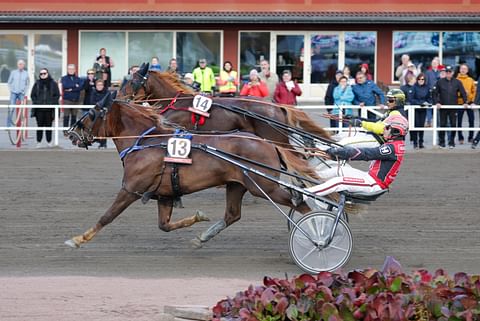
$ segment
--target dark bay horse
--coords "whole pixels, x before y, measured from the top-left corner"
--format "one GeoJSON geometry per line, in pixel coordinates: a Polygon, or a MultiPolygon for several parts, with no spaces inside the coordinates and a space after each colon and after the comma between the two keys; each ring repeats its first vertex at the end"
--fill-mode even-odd
{"type": "MultiPolygon", "coordinates": [[[[105,102],[101,102],[82,117],[69,131],[69,137],[74,144],[84,148],[92,144],[95,136],[113,136],[117,150],[121,152],[136,144],[137,137],[149,129],[155,128],[156,137],[145,137],[142,141],[142,146],[156,144],[157,147],[147,148],[125,154],[123,160],[124,170],[122,187],[112,205],[93,227],[65,242],[68,246],[77,247],[91,240],[103,227],[110,223],[132,203],[148,193],[158,202],[158,222],[160,230],[169,231],[189,226],[208,219],[204,214],[198,214],[172,222],[173,199],[176,195],[172,177],[173,165],[165,162],[166,150],[158,145],[167,141],[173,134],[173,130],[163,125],[161,116],[151,110],[124,102],[116,101],[108,107],[102,107],[105,102]]],[[[192,165],[178,164],[178,188],[182,194],[188,194],[215,186],[226,185],[226,206],[224,219],[216,223],[198,237],[197,245],[207,241],[231,224],[240,219],[242,198],[247,190],[255,196],[264,197],[239,167],[192,147],[191,153],[192,165]]],[[[191,144],[205,144],[279,169],[283,164],[289,169],[310,177],[316,177],[315,173],[306,162],[289,151],[270,143],[264,141],[249,133],[239,133],[234,135],[193,135],[191,144]]],[[[309,208],[304,202],[298,205],[293,204],[292,197],[287,190],[280,188],[279,184],[253,174],[250,176],[276,203],[291,207],[302,213],[308,212],[309,208]]],[[[278,172],[253,165],[251,166],[275,177],[281,176],[278,172]]]]}
{"type": "Polygon", "coordinates": [[[211,116],[203,119],[196,118],[187,108],[192,107],[195,93],[192,89],[181,82],[176,75],[166,72],[148,71],[148,64],[142,67],[122,88],[120,92],[121,97],[137,100],[150,99],[161,99],[160,105],[157,110],[166,118],[172,122],[188,129],[194,129],[208,131],[212,130],[225,131],[236,129],[253,133],[260,137],[282,144],[289,144],[289,138],[286,132],[278,129],[263,121],[227,110],[218,105],[234,106],[266,117],[292,127],[298,127],[312,134],[331,141],[329,132],[315,124],[306,113],[292,106],[277,104],[250,97],[212,97],[213,103],[209,112],[211,116]]]}

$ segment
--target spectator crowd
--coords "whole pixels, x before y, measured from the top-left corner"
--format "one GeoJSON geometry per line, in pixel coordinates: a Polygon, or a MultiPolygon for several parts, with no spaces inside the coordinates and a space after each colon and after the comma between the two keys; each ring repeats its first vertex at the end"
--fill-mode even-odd
{"type": "MultiPolygon", "coordinates": [[[[426,70],[414,64],[405,53],[394,73],[406,98],[405,104],[439,108],[439,127],[462,127],[463,118],[466,113],[470,129],[474,127],[474,111],[470,108],[472,104],[480,104],[480,94],[474,80],[469,74],[469,66],[464,63],[456,67],[442,65],[438,57],[434,58],[426,70]],[[464,107],[455,109],[441,108],[445,105],[458,105],[464,107]]],[[[181,77],[176,59],[172,58],[165,70],[176,75],[195,91],[203,94],[230,97],[238,95],[255,97],[283,104],[296,105],[298,96],[303,95],[296,79],[292,79],[292,70],[284,69],[280,76],[271,71],[269,62],[264,59],[260,61],[260,70],[252,69],[249,73],[248,81],[241,84],[238,74],[230,61],[225,61],[217,78],[205,58],[198,59],[196,68],[181,77]]],[[[108,56],[106,48],[101,48],[86,76],[78,76],[75,64],[67,65],[67,74],[57,82],[50,76],[48,69],[41,69],[30,94],[33,104],[46,105],[93,105],[107,95],[112,84],[112,76],[111,69],[115,67],[114,60],[108,56]]],[[[385,105],[385,96],[383,91],[374,81],[368,64],[363,63],[358,66],[358,72],[352,77],[349,66],[337,71],[328,86],[324,97],[325,105],[334,107],[328,110],[331,115],[330,126],[337,127],[340,113],[348,117],[360,116],[359,112],[345,106],[357,105],[361,107],[385,105]]],[[[24,61],[18,60],[17,69],[11,72],[8,81],[10,92],[10,103],[14,104],[23,100],[29,87],[29,80],[24,61]]],[[[50,108],[32,109],[32,117],[36,118],[39,127],[51,127],[54,117],[54,109],[50,108]]],[[[415,108],[415,127],[430,127],[432,123],[432,108],[415,108]]],[[[444,130],[439,132],[439,144],[441,148],[449,147],[454,149],[457,132],[452,129],[447,134],[444,130]]],[[[75,108],[65,108],[63,112],[63,127],[69,127],[75,124],[79,110],[75,108]]],[[[410,138],[414,148],[424,148],[424,131],[411,131],[410,138]]],[[[472,148],[476,147],[480,139],[480,133],[475,137],[473,131],[469,131],[466,137],[468,143],[472,143],[472,148]]],[[[163,71],[158,57],[151,57],[150,71],[163,71]]],[[[124,77],[124,82],[128,81],[138,69],[136,65],[130,67],[128,75],[124,77]]],[[[47,146],[52,146],[52,132],[47,130],[45,134],[47,146]]],[[[43,131],[37,131],[37,147],[42,147],[43,131]]],[[[458,144],[465,144],[465,138],[462,132],[458,130],[458,144]]],[[[368,112],[367,117],[371,122],[378,117],[373,113],[368,112]]],[[[106,141],[99,141],[99,148],[106,148],[106,141]]]]}

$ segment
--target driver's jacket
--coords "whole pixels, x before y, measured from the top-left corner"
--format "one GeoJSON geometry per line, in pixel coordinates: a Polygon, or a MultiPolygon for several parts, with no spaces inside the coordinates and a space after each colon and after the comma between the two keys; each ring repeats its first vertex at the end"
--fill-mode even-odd
{"type": "Polygon", "coordinates": [[[366,161],[373,160],[370,165],[368,174],[373,177],[377,183],[382,189],[386,189],[395,179],[403,161],[405,146],[404,140],[397,140],[395,141],[389,141],[378,147],[370,148],[355,148],[349,147],[337,148],[333,148],[328,151],[331,154],[336,156],[340,159],[347,160],[364,160],[366,161]]]}
{"type": "Polygon", "coordinates": [[[387,111],[382,119],[378,121],[374,122],[366,121],[362,121],[362,127],[366,130],[375,134],[384,136],[383,135],[384,128],[385,126],[384,121],[388,116],[395,115],[401,115],[407,118],[407,116],[403,108],[405,108],[402,106],[397,106],[393,109],[387,111]]]}

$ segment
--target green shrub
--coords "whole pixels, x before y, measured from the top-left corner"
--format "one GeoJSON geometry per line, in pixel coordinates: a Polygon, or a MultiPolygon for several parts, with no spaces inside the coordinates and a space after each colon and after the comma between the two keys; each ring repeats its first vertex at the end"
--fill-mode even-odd
{"type": "Polygon", "coordinates": [[[480,320],[480,276],[470,276],[465,273],[457,273],[451,278],[441,269],[432,274],[425,270],[418,270],[409,275],[404,273],[399,263],[389,256],[382,270],[368,269],[362,271],[340,272],[333,273],[323,272],[315,276],[304,274],[290,280],[265,277],[262,286],[251,286],[245,291],[237,293],[235,297],[222,300],[213,308],[214,321],[294,321],[321,320],[328,321],[353,320],[378,321],[391,320],[422,320],[457,321],[461,320],[472,321],[480,320]]]}

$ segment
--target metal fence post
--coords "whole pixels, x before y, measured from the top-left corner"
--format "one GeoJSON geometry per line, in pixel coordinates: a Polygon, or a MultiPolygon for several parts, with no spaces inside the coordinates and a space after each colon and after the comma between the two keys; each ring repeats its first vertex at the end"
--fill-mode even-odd
{"type": "Polygon", "coordinates": [[[59,145],[58,125],[59,119],[59,105],[55,106],[55,110],[54,111],[55,115],[54,124],[54,145],[57,146],[59,145]]]}
{"type": "Polygon", "coordinates": [[[433,110],[432,119],[432,134],[433,132],[432,141],[432,145],[435,146],[437,145],[437,122],[438,108],[435,106],[437,105],[432,105],[433,110]]]}

